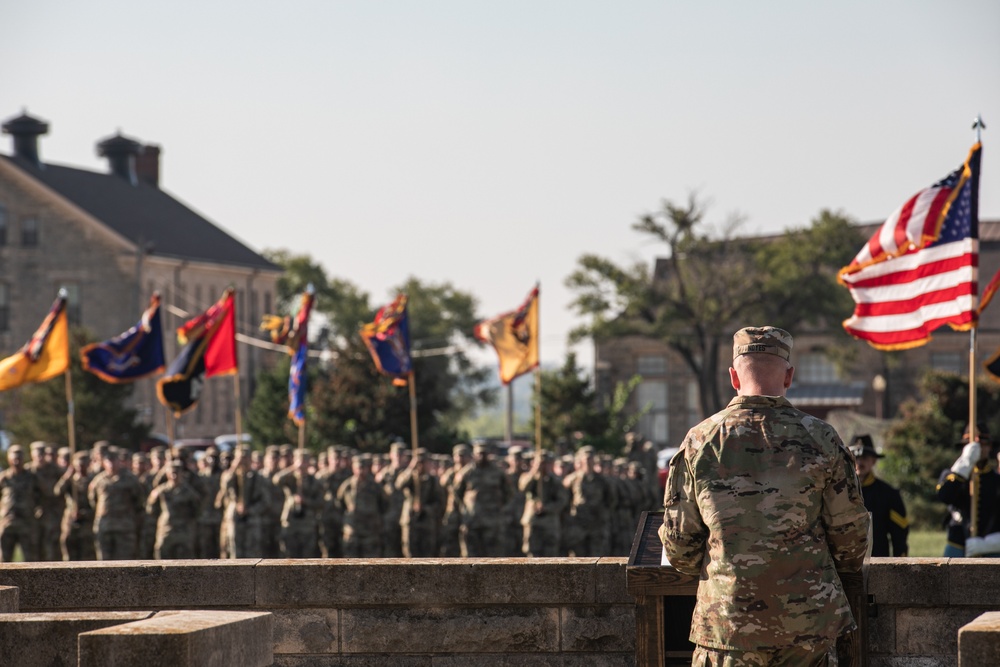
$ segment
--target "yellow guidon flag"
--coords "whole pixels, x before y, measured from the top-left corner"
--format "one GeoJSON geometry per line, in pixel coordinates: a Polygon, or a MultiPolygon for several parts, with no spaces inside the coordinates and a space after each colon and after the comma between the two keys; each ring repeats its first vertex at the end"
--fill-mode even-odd
{"type": "Polygon", "coordinates": [[[493,346],[498,355],[500,380],[505,386],[515,378],[536,368],[539,363],[539,288],[537,284],[530,293],[525,301],[518,309],[479,323],[475,326],[474,334],[477,339],[493,346]]]}
{"type": "Polygon", "coordinates": [[[69,342],[65,292],[61,291],[45,319],[28,342],[15,354],[0,361],[0,391],[16,388],[25,384],[42,382],[65,373],[69,367],[69,342]]]}

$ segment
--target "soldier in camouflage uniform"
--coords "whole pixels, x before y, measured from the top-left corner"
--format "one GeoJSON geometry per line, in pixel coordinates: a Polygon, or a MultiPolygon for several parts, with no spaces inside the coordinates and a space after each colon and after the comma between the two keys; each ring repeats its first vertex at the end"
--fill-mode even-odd
{"type": "Polygon", "coordinates": [[[612,519],[617,506],[617,491],[615,481],[597,472],[594,451],[592,446],[584,446],[578,450],[575,458],[576,470],[565,477],[562,484],[569,490],[571,507],[568,522],[572,533],[568,541],[571,553],[577,557],[606,556],[611,555],[611,537],[612,519]]]}
{"type": "Polygon", "coordinates": [[[280,538],[283,555],[287,558],[319,558],[319,529],[318,516],[322,503],[323,492],[322,485],[309,471],[312,461],[311,453],[302,449],[295,451],[292,467],[277,473],[273,479],[274,485],[283,490],[284,502],[281,517],[281,531],[280,538]]]}
{"type": "Polygon", "coordinates": [[[96,556],[93,526],[93,510],[88,497],[88,488],[93,476],[88,470],[90,462],[87,452],[81,451],[72,455],[70,468],[55,487],[55,492],[64,496],[66,504],[62,524],[60,542],[64,561],[96,560],[96,556]]]}
{"type": "Polygon", "coordinates": [[[262,516],[268,509],[269,498],[261,477],[250,469],[250,457],[248,448],[240,446],[235,455],[231,467],[221,476],[219,493],[216,499],[216,506],[223,510],[223,532],[227,541],[226,554],[228,558],[263,558],[262,527],[262,516]]]}
{"type": "Polygon", "coordinates": [[[158,515],[153,556],[157,559],[189,559],[194,557],[194,550],[198,517],[201,511],[202,497],[182,477],[183,463],[175,458],[167,467],[166,481],[155,487],[149,495],[147,502],[147,515],[158,515]]]}
{"type": "Polygon", "coordinates": [[[222,520],[222,511],[215,506],[215,500],[221,487],[221,474],[218,464],[218,450],[214,447],[209,447],[198,462],[198,478],[201,483],[200,508],[197,521],[197,530],[195,540],[195,557],[201,558],[216,559],[220,557],[220,532],[222,520]]]}
{"type": "Polygon", "coordinates": [[[553,455],[549,452],[538,450],[535,455],[531,469],[520,476],[518,486],[525,499],[521,523],[524,528],[522,551],[525,556],[534,557],[558,557],[561,540],[561,515],[568,502],[568,495],[560,480],[552,472],[553,455]]]}
{"type": "Polygon", "coordinates": [[[320,478],[323,489],[323,507],[321,511],[321,546],[324,557],[331,558],[338,558],[343,557],[343,510],[337,501],[337,493],[340,487],[351,475],[351,461],[347,448],[340,446],[333,446],[328,449],[328,468],[320,478]]]}
{"type": "Polygon", "coordinates": [[[403,556],[409,558],[423,558],[437,556],[438,546],[438,527],[444,500],[443,493],[437,479],[427,472],[428,457],[426,449],[418,449],[409,466],[396,477],[395,487],[405,496],[400,520],[403,556]]]}
{"type": "Polygon", "coordinates": [[[665,517],[659,534],[671,564],[680,572],[700,577],[689,639],[697,645],[692,665],[825,665],[838,636],[856,627],[837,571],[860,571],[866,550],[869,519],[849,452],[831,426],[792,407],[784,396],[795,370],[789,363],[792,341],[788,332],[771,327],[741,329],[734,335],[734,361],[729,373],[737,396],[721,411],[691,429],[671,462],[665,495],[665,517]]]}
{"type": "Polygon", "coordinates": [[[268,445],[265,449],[261,462],[259,477],[269,500],[267,510],[261,517],[262,528],[263,552],[265,558],[279,558],[282,554],[280,541],[281,517],[285,501],[285,495],[283,489],[274,483],[274,477],[283,470],[279,467],[280,460],[279,447],[275,445],[268,445]]]}
{"type": "Polygon", "coordinates": [[[42,500],[42,491],[35,474],[25,466],[23,448],[19,445],[10,445],[7,454],[9,468],[0,473],[0,562],[9,562],[13,560],[15,546],[20,545],[25,562],[38,560],[38,531],[36,515],[37,508],[42,500]]]}
{"type": "Polygon", "coordinates": [[[100,560],[126,560],[136,558],[138,533],[141,519],[144,514],[146,494],[142,485],[127,467],[117,451],[111,450],[103,459],[104,471],[93,479],[88,489],[88,499],[94,508],[97,555],[100,560]]]}
{"type": "Polygon", "coordinates": [[[504,547],[505,555],[509,557],[523,556],[522,550],[524,539],[524,531],[521,521],[524,515],[525,503],[525,495],[519,488],[520,477],[529,469],[522,457],[525,448],[516,445],[509,447],[506,458],[506,475],[511,495],[504,509],[507,525],[504,535],[504,547]]]}
{"type": "Polygon", "coordinates": [[[343,510],[343,548],[345,557],[382,557],[383,517],[389,504],[382,486],[373,480],[372,473],[372,458],[368,455],[359,455],[352,458],[352,476],[345,481],[338,490],[337,500],[343,510]]]}
{"type": "Polygon", "coordinates": [[[473,448],[473,461],[458,472],[455,484],[455,495],[459,505],[462,519],[460,538],[463,557],[502,557],[506,555],[504,549],[504,531],[507,527],[507,517],[503,510],[512,494],[506,474],[492,462],[488,445],[476,444],[473,448]]]}
{"type": "Polygon", "coordinates": [[[409,464],[409,453],[404,444],[400,442],[395,442],[390,446],[389,465],[380,470],[376,478],[381,485],[388,500],[388,506],[383,519],[384,535],[383,548],[385,557],[402,557],[402,537],[400,521],[402,515],[404,498],[401,490],[397,489],[395,481],[398,476],[409,464]]]}
{"type": "Polygon", "coordinates": [[[460,511],[460,502],[456,499],[454,489],[454,482],[458,472],[462,470],[470,461],[470,448],[465,444],[460,443],[455,445],[452,450],[453,466],[441,475],[439,482],[445,495],[445,504],[439,540],[440,544],[439,550],[442,557],[452,558],[461,556],[461,550],[459,538],[459,532],[461,520],[460,511]]]}
{"type": "Polygon", "coordinates": [[[55,493],[55,486],[65,472],[55,461],[56,449],[54,445],[35,441],[31,446],[33,460],[31,468],[35,474],[42,492],[42,499],[39,507],[37,527],[39,532],[38,545],[40,559],[44,561],[58,561],[63,559],[60,543],[61,523],[65,505],[64,497],[55,493]]]}

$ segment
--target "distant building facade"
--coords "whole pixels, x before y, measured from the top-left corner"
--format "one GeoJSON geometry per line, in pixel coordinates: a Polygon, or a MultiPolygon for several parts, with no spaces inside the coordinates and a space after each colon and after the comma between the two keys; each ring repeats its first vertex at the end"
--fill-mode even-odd
{"type": "MultiPolygon", "coordinates": [[[[926,370],[933,369],[968,376],[970,335],[945,326],[934,333],[932,342],[913,350],[885,353],[871,348],[867,343],[853,339],[847,344],[856,346],[857,359],[848,369],[839,369],[824,351],[834,340],[833,332],[809,330],[792,331],[795,341],[792,362],[796,369],[794,383],[788,394],[789,400],[798,408],[824,419],[833,410],[849,410],[873,417],[892,418],[903,401],[917,395],[917,383],[926,370]]],[[[610,396],[616,384],[637,375],[643,378],[630,399],[628,409],[634,414],[645,408],[638,429],[659,447],[676,446],[682,441],[688,429],[702,420],[696,379],[681,357],[659,340],[635,336],[595,341],[595,379],[599,396],[610,396]]],[[[979,281],[981,290],[1000,267],[1000,220],[980,221],[979,281]]],[[[982,364],[1000,350],[1000,304],[994,303],[984,312],[977,334],[977,378],[985,375],[982,364]]],[[[720,351],[719,370],[724,402],[736,394],[730,388],[728,369],[731,364],[731,347],[723,345],[720,351]]],[[[868,239],[882,223],[861,226],[861,235],[868,239]]],[[[664,275],[658,266],[653,276],[664,275]]]]}
{"type": "MultiPolygon", "coordinates": [[[[237,332],[256,337],[261,316],[275,309],[276,284],[281,269],[159,187],[160,149],[117,134],[97,143],[98,154],[109,159],[107,174],[42,162],[38,138],[48,132],[48,124],[25,113],[2,123],[3,133],[13,136],[13,155],[0,155],[0,359],[14,353],[27,341],[46,314],[60,287],[67,288],[69,322],[86,327],[98,341],[114,336],[135,324],[153,293],[159,291],[167,364],[179,352],[174,331],[186,318],[212,305],[230,285],[236,289],[237,332]]],[[[179,421],[176,437],[207,437],[234,432],[235,386],[231,377],[208,379],[199,406],[179,421]]],[[[242,402],[246,404],[253,392],[253,379],[261,368],[273,362],[273,352],[242,343],[238,347],[242,402]]],[[[166,432],[166,411],[156,398],[155,379],[136,382],[133,399],[143,419],[153,424],[153,431],[166,432]]]]}

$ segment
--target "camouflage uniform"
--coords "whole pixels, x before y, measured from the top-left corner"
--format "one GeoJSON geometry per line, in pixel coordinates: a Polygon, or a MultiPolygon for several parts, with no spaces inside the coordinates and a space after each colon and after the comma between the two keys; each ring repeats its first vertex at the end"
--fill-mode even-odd
{"type": "Polygon", "coordinates": [[[322,505],[323,488],[321,483],[297,465],[300,454],[296,453],[296,462],[293,467],[279,472],[273,479],[274,485],[283,490],[284,502],[281,517],[281,532],[280,537],[283,555],[287,558],[319,558],[319,529],[318,514],[322,505]]]}
{"type": "Polygon", "coordinates": [[[221,487],[221,473],[217,468],[214,459],[209,458],[211,454],[207,454],[202,460],[202,466],[198,473],[202,494],[200,498],[201,505],[197,521],[197,533],[195,539],[195,556],[199,558],[216,559],[220,557],[222,513],[221,509],[216,507],[215,502],[221,487]]]}
{"type": "Polygon", "coordinates": [[[544,557],[558,557],[561,540],[561,515],[568,502],[567,494],[560,479],[550,472],[552,456],[547,453],[540,455],[545,460],[520,476],[518,486],[525,499],[521,523],[524,528],[522,551],[525,556],[544,557]]]}
{"type": "MultiPolygon", "coordinates": [[[[727,407],[692,429],[671,462],[665,497],[665,517],[660,533],[668,559],[678,571],[701,578],[689,638],[702,649],[696,663],[712,650],[729,661],[710,664],[751,664],[755,652],[769,652],[770,664],[820,664],[840,634],[856,627],[837,571],[859,571],[866,551],[869,520],[849,453],[831,426],[792,407],[783,396],[743,395],[749,391],[736,371],[731,371],[734,386],[740,393],[727,407]],[[796,662],[777,662],[790,657],[786,653],[796,653],[796,662]]],[[[744,354],[777,355],[787,362],[792,338],[781,330],[767,328],[738,331],[734,341],[734,358],[744,354]]],[[[787,363],[781,366],[785,388],[791,383],[792,371],[787,363]]]]}
{"type": "Polygon", "coordinates": [[[427,453],[419,449],[417,459],[407,468],[400,472],[396,479],[396,488],[405,496],[400,520],[403,556],[410,558],[432,557],[437,555],[438,546],[437,542],[440,514],[443,503],[443,492],[436,478],[423,471],[417,473],[415,466],[423,468],[427,453]],[[419,489],[419,503],[415,501],[419,489]]]}
{"type": "Polygon", "coordinates": [[[128,469],[117,469],[118,463],[106,464],[105,471],[94,478],[88,489],[88,498],[94,509],[94,529],[96,540],[98,558],[102,560],[124,560],[136,558],[139,523],[144,513],[146,494],[142,484],[128,469]]]}
{"type": "Polygon", "coordinates": [[[319,478],[323,488],[323,504],[320,517],[321,525],[321,544],[323,555],[328,558],[338,558],[343,557],[343,511],[337,500],[337,493],[340,487],[351,475],[350,460],[346,452],[341,448],[330,448],[327,459],[332,462],[328,470],[319,478]]]}
{"type": "Polygon", "coordinates": [[[216,500],[216,506],[223,509],[223,530],[226,541],[227,558],[263,558],[262,517],[268,510],[269,498],[262,477],[248,468],[249,453],[245,455],[237,454],[231,468],[224,473],[220,480],[220,490],[216,500]]]}
{"type": "MultiPolygon", "coordinates": [[[[167,481],[153,489],[147,501],[147,514],[158,515],[154,549],[155,559],[189,559],[194,557],[194,550],[198,517],[201,511],[202,497],[187,482],[183,481],[178,472],[169,474],[167,481]]],[[[179,461],[172,465],[179,469],[179,461]]]]}
{"type": "Polygon", "coordinates": [[[337,500],[343,512],[343,548],[345,557],[380,557],[383,553],[383,519],[388,503],[382,487],[371,478],[371,457],[356,456],[353,463],[354,474],[338,488],[337,500]]]}
{"type": "Polygon", "coordinates": [[[577,462],[583,466],[566,477],[563,481],[564,486],[570,491],[571,505],[569,521],[570,529],[574,533],[569,540],[570,550],[575,557],[606,556],[611,555],[611,535],[612,519],[617,506],[617,491],[615,481],[593,470],[593,448],[586,446],[577,451],[577,462]]]}
{"type": "MultiPolygon", "coordinates": [[[[36,512],[43,495],[35,473],[24,467],[18,472],[12,464],[10,468],[0,472],[0,562],[9,562],[13,560],[15,546],[20,545],[25,561],[38,561],[38,532],[36,512]]],[[[23,451],[19,445],[12,445],[7,452],[9,462],[14,456],[23,457],[23,451]]]]}
{"type": "Polygon", "coordinates": [[[33,456],[38,456],[32,467],[42,492],[42,498],[39,507],[37,526],[39,533],[38,542],[39,558],[44,561],[62,561],[62,553],[60,544],[61,522],[65,507],[65,497],[54,492],[55,486],[61,478],[65,471],[55,463],[55,447],[44,443],[32,443],[33,456]]]}
{"type": "Polygon", "coordinates": [[[440,476],[439,482],[445,495],[445,505],[441,525],[439,540],[440,544],[439,551],[442,557],[452,558],[461,556],[461,550],[459,536],[461,519],[460,510],[460,502],[455,495],[454,483],[458,473],[468,464],[470,450],[467,444],[458,444],[453,447],[453,466],[440,476]]]}
{"type": "Polygon", "coordinates": [[[283,489],[274,483],[273,478],[283,470],[278,467],[280,458],[278,447],[271,445],[266,448],[262,461],[262,466],[259,472],[259,479],[268,498],[267,511],[261,516],[261,529],[263,554],[264,558],[279,558],[282,554],[279,536],[281,525],[281,517],[285,500],[285,495],[283,489]]]}
{"type": "Polygon", "coordinates": [[[407,451],[403,443],[392,443],[390,450],[390,466],[380,471],[377,479],[382,486],[388,503],[383,519],[384,540],[383,547],[385,557],[402,557],[402,535],[400,521],[403,510],[403,492],[396,488],[395,480],[402,471],[408,464],[407,451]]]}
{"type": "Polygon", "coordinates": [[[77,452],[73,457],[74,466],[82,466],[81,473],[71,468],[56,485],[55,492],[64,496],[66,503],[62,522],[60,542],[64,561],[96,560],[95,539],[93,529],[93,510],[88,497],[88,488],[93,476],[86,471],[89,461],[84,452],[77,452]]]}
{"type": "Polygon", "coordinates": [[[507,516],[503,511],[512,494],[506,475],[489,460],[487,448],[477,444],[473,449],[474,460],[459,472],[455,484],[455,494],[459,504],[462,522],[460,536],[463,557],[502,557],[506,555],[504,549],[504,532],[507,526],[507,516]]]}

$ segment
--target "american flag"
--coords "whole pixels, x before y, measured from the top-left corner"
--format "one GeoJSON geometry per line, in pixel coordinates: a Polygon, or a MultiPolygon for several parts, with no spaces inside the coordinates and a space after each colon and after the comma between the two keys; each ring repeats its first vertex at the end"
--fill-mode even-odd
{"type": "Polygon", "coordinates": [[[849,265],[840,271],[838,278],[849,290],[856,303],[854,314],[842,324],[849,333],[878,349],[895,350],[917,347],[929,341],[934,330],[946,323],[956,330],[968,330],[975,326],[977,316],[978,280],[978,187],[981,146],[977,143],[962,166],[937,183],[913,196],[885,222],[849,265]]]}

